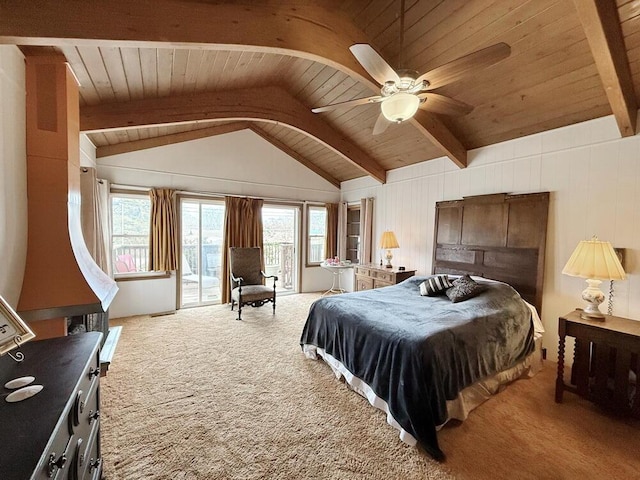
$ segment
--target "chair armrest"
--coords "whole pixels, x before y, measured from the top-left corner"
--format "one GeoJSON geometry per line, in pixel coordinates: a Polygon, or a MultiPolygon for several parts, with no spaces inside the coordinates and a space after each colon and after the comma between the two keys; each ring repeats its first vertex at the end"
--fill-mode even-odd
{"type": "Polygon", "coordinates": [[[237,283],[240,287],[244,281],[245,280],[241,277],[235,277],[232,273],[230,274],[232,281],[232,282],[237,283]]]}
{"type": "Polygon", "coordinates": [[[260,272],[265,279],[269,278],[273,278],[274,280],[274,282],[278,280],[278,277],[274,275],[266,275],[266,273],[262,271],[260,272]]]}

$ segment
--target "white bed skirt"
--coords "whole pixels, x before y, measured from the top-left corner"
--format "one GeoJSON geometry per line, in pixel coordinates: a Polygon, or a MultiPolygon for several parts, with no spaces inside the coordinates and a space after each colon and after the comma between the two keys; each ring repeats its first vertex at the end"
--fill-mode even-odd
{"type": "MultiPolygon", "coordinates": [[[[471,411],[492,396],[500,391],[509,383],[520,378],[530,378],[540,371],[542,364],[542,338],[536,334],[534,351],[521,362],[510,368],[473,384],[461,391],[456,399],[447,401],[447,420],[436,428],[440,430],[449,420],[454,419],[462,421],[466,419],[471,411]]],[[[354,375],[340,362],[321,348],[312,345],[304,344],[303,351],[308,358],[315,359],[321,357],[331,368],[338,379],[342,377],[351,388],[368,400],[371,405],[385,412],[388,424],[399,430],[399,436],[402,441],[412,446],[416,445],[417,441],[412,435],[403,429],[393,417],[389,410],[387,402],[376,395],[370,386],[354,375]]]]}

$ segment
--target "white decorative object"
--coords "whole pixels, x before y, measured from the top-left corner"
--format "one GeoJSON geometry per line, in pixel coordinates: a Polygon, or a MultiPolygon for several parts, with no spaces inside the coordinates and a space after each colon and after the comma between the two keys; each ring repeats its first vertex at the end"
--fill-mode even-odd
{"type": "Polygon", "coordinates": [[[4,387],[8,389],[16,389],[21,388],[30,384],[36,379],[32,376],[23,376],[25,377],[20,377],[5,383],[4,387]]]}
{"type": "Polygon", "coordinates": [[[43,385],[31,385],[17,390],[11,393],[6,397],[6,402],[13,403],[25,400],[37,394],[43,389],[43,385]]]}
{"type": "Polygon", "coordinates": [[[598,288],[602,280],[625,280],[626,274],[611,244],[605,241],[599,241],[595,235],[590,241],[581,241],[576,248],[562,271],[563,274],[585,278],[588,286],[582,293],[582,298],[588,303],[581,314],[581,318],[603,320],[606,316],[599,310],[599,306],[605,299],[604,293],[598,288]]]}

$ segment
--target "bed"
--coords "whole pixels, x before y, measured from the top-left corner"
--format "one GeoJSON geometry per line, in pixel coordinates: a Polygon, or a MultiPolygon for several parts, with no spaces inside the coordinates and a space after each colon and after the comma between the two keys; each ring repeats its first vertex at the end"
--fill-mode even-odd
{"type": "Polygon", "coordinates": [[[437,203],[433,253],[432,274],[471,275],[483,288],[482,293],[465,301],[453,304],[446,296],[421,297],[419,286],[427,277],[413,277],[395,286],[320,299],[312,304],[300,341],[303,351],[311,358],[320,357],[355,390],[367,398],[371,404],[385,411],[388,422],[399,430],[401,439],[410,444],[417,443],[436,459],[445,458],[437,442],[437,429],[449,419],[462,417],[503,384],[531,371],[540,350],[540,323],[535,312],[541,309],[545,242],[549,193],[522,195],[488,195],[437,203]]]}

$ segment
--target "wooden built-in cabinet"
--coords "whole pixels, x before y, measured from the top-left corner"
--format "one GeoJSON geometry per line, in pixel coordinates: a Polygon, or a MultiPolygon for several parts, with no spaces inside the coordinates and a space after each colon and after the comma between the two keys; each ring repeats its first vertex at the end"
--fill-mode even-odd
{"type": "Polygon", "coordinates": [[[384,287],[394,285],[415,275],[415,270],[407,270],[401,271],[396,268],[387,268],[378,266],[371,264],[366,265],[359,265],[355,267],[355,290],[360,291],[384,287]]]}
{"type": "Polygon", "coordinates": [[[348,260],[355,264],[359,263],[360,253],[360,207],[349,207],[347,211],[347,224],[346,255],[346,260],[348,260]]]}

